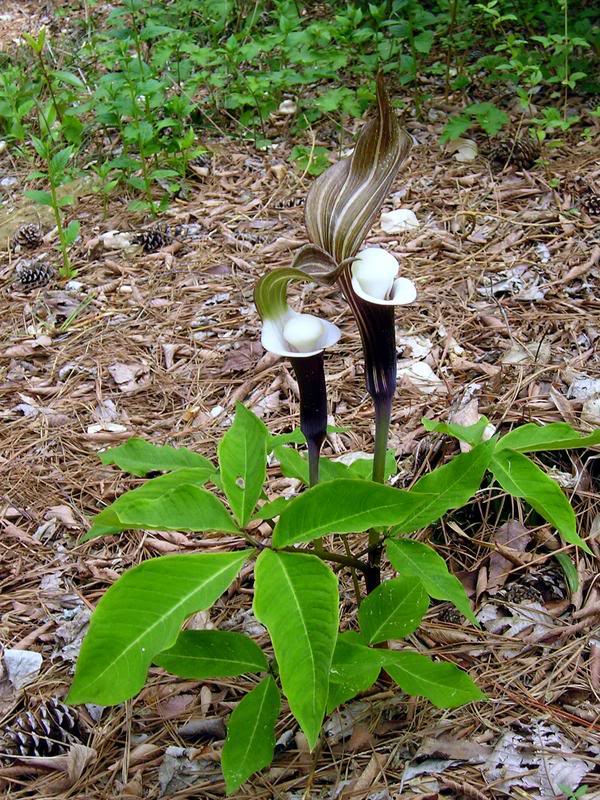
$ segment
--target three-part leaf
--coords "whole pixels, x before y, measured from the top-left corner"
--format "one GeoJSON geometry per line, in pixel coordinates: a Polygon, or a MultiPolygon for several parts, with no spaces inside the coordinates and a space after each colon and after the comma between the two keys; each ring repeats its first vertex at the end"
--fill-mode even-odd
{"type": "Polygon", "coordinates": [[[210,476],[206,469],[183,468],[147,481],[141,486],[122,495],[94,518],[92,526],[81,540],[85,541],[106,534],[132,529],[205,531],[209,530],[236,533],[238,529],[222,502],[210,492],[200,487],[210,476]]]}
{"type": "Polygon", "coordinates": [[[504,449],[496,452],[491,465],[491,471],[502,488],[514,497],[522,498],[545,519],[558,530],[567,542],[577,545],[590,552],[589,548],[577,533],[575,512],[559,485],[532,461],[521,453],[512,450],[504,449]]]}
{"type": "Polygon", "coordinates": [[[317,742],[327,703],[329,675],[338,631],[338,590],[337,579],[329,567],[317,557],[309,554],[281,552],[263,550],[255,564],[254,616],[268,628],[277,660],[282,686],[292,712],[303,730],[312,750],[317,742]]]}
{"type": "Polygon", "coordinates": [[[222,767],[225,779],[227,794],[234,792],[255,772],[270,764],[273,758],[275,743],[275,726],[280,708],[280,695],[272,676],[268,676],[241,700],[232,713],[227,728],[227,738],[222,751],[222,767]]]}
{"type": "Polygon", "coordinates": [[[222,486],[236,518],[241,527],[245,526],[250,519],[261,493],[266,476],[266,459],[269,434],[263,422],[241,404],[238,404],[233,424],[220,442],[218,453],[222,486]]]}
{"type": "Polygon", "coordinates": [[[485,695],[466,673],[453,664],[446,662],[435,662],[417,652],[381,651],[383,666],[393,679],[407,694],[426,697],[436,706],[442,708],[454,708],[469,702],[485,699],[485,695]]]}
{"type": "Polygon", "coordinates": [[[429,605],[429,598],[420,580],[411,576],[406,576],[384,581],[363,600],[358,611],[358,615],[361,632],[370,644],[374,644],[391,639],[401,639],[416,630],[429,605]]]}
{"type": "Polygon", "coordinates": [[[94,703],[105,705],[120,703],[136,694],[143,686],[150,665],[157,654],[173,645],[183,621],[191,614],[210,607],[229,586],[252,551],[248,550],[236,553],[175,555],[151,559],[128,571],[108,589],[95,610],[79,656],[74,680],[68,698],[69,703],[94,703]]]}
{"type": "Polygon", "coordinates": [[[430,597],[440,600],[449,600],[467,618],[479,627],[479,624],[472,610],[465,590],[458,578],[450,573],[444,559],[431,547],[415,540],[405,539],[388,539],[386,546],[387,558],[400,575],[413,576],[419,578],[430,597]]]}
{"type": "Polygon", "coordinates": [[[114,464],[124,471],[137,476],[143,476],[154,471],[161,471],[170,472],[183,468],[192,468],[206,471],[207,477],[216,472],[216,468],[207,458],[184,447],[176,448],[168,445],[158,446],[140,438],[132,438],[123,444],[100,453],[100,458],[103,464],[108,465],[114,464]]]}
{"type": "Polygon", "coordinates": [[[230,631],[208,630],[187,630],[180,633],[173,647],[158,654],[154,659],[154,663],[171,673],[183,678],[196,679],[230,677],[267,670],[268,664],[265,655],[255,642],[243,634],[230,631]]]}

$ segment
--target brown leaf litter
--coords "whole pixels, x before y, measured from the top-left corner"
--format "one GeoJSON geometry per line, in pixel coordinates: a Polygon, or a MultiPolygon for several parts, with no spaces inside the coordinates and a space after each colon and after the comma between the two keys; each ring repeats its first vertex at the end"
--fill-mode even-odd
{"type": "MultiPolygon", "coordinates": [[[[65,696],[90,611],[118,575],[144,558],[167,552],[208,552],[237,545],[237,539],[179,533],[128,533],[76,546],[86,520],[137,481],[99,463],[98,451],[137,434],[160,444],[187,445],[214,459],[216,442],[231,421],[236,400],[247,403],[274,432],[289,430],[298,420],[298,390],[284,363],[259,349],[259,324],[252,301],[253,283],[265,269],[289,264],[293,249],[305,241],[300,205],[281,205],[305,194],[310,182],[282,166],[282,153],[263,155],[230,141],[210,143],[218,158],[190,201],[174,203],[166,218],[171,227],[192,226],[195,234],[151,255],[97,246],[105,232],[140,229],[116,201],[104,220],[92,197],[83,197],[79,209],[88,219],[74,260],[79,271],[76,283],[23,295],[11,289],[12,265],[7,251],[0,267],[3,285],[0,345],[1,446],[0,631],[7,652],[33,653],[29,683],[0,678],[3,726],[15,719],[27,702],[65,696]]],[[[597,559],[563,548],[551,529],[531,527],[521,505],[484,488],[475,501],[426,533],[464,583],[484,624],[478,630],[452,614],[446,604],[435,606],[408,645],[469,670],[490,698],[488,702],[444,712],[382,683],[344,709],[345,716],[314,755],[307,754],[292,717],[284,714],[277,733],[283,740],[271,769],[251,780],[236,796],[258,798],[551,797],[559,778],[570,785],[589,784],[589,797],[600,791],[598,689],[600,635],[598,453],[540,455],[541,464],[557,470],[579,514],[580,528],[597,559]],[[580,578],[576,596],[556,576],[556,552],[568,552],[580,578]]],[[[459,449],[450,439],[424,434],[422,416],[469,420],[484,413],[500,431],[522,421],[567,421],[585,430],[600,390],[598,228],[588,217],[571,214],[550,179],[599,169],[599,153],[588,143],[555,150],[543,171],[491,173],[481,159],[463,164],[438,149],[438,126],[408,121],[418,142],[384,209],[411,207],[422,225],[416,230],[386,236],[376,222],[368,242],[383,244],[398,256],[420,290],[418,301],[397,315],[401,382],[390,435],[399,465],[398,486],[406,486],[459,449]]],[[[180,681],[154,668],[141,696],[114,708],[85,707],[87,740],[53,761],[2,760],[0,780],[5,797],[124,797],[222,798],[224,789],[218,761],[227,716],[253,680],[180,681]]],[[[344,329],[341,345],[327,354],[332,421],[349,429],[328,439],[328,456],[371,449],[371,405],[365,393],[358,332],[335,289],[303,290],[296,295],[296,308],[314,308],[344,329]]],[[[245,630],[265,646],[268,637],[250,613],[252,584],[243,576],[200,624],[245,630]]],[[[341,571],[342,591],[352,609],[350,576],[341,571]]],[[[298,490],[294,482],[278,478],[279,489],[289,495],[298,490]]]]}

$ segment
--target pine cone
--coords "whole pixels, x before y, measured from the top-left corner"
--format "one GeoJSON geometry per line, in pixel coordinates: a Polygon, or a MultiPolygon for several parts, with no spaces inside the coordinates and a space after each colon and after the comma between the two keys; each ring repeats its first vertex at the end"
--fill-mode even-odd
{"type": "Polygon", "coordinates": [[[14,284],[15,288],[22,291],[31,291],[34,289],[46,286],[55,275],[55,270],[53,266],[45,261],[43,259],[23,259],[18,262],[15,268],[16,278],[14,284]]]}
{"type": "Polygon", "coordinates": [[[189,161],[188,166],[193,173],[201,177],[207,177],[212,171],[212,161],[213,157],[211,152],[207,152],[199,155],[189,161]]]}
{"type": "Polygon", "coordinates": [[[540,156],[540,147],[538,143],[527,137],[511,140],[503,140],[496,143],[489,152],[489,160],[496,168],[500,169],[504,168],[507,164],[516,166],[520,169],[528,169],[532,167],[540,156]]]}
{"type": "Polygon", "coordinates": [[[464,623],[464,618],[462,614],[453,606],[448,605],[439,612],[438,617],[439,621],[446,623],[457,625],[460,625],[464,623]]]}
{"type": "Polygon", "coordinates": [[[148,254],[156,252],[162,248],[172,243],[173,239],[171,228],[167,225],[157,225],[134,236],[132,242],[136,244],[142,245],[143,251],[148,254]]]}
{"type": "Polygon", "coordinates": [[[588,191],[582,196],[580,201],[581,207],[589,216],[600,216],[600,194],[588,189],[588,191]]]}
{"type": "Polygon", "coordinates": [[[275,210],[284,210],[304,206],[305,201],[305,197],[296,197],[294,198],[290,198],[283,200],[277,201],[274,205],[275,210]]]}
{"type": "Polygon", "coordinates": [[[589,96],[586,100],[585,104],[589,110],[594,111],[600,107],[600,93],[594,93],[589,96]]]}
{"type": "Polygon", "coordinates": [[[43,233],[39,225],[32,223],[21,225],[14,235],[11,244],[13,252],[19,252],[23,249],[35,249],[42,243],[43,237],[43,233]]]}
{"type": "Polygon", "coordinates": [[[6,737],[11,741],[16,752],[23,756],[51,756],[58,755],[67,751],[71,743],[81,741],[82,737],[77,716],[74,711],[56,698],[52,698],[37,706],[33,711],[29,710],[22,713],[5,732],[6,737]]]}

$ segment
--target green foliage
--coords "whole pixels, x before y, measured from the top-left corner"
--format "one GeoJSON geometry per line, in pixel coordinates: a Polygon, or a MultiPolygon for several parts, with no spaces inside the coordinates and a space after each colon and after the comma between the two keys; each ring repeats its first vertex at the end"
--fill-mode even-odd
{"type": "Polygon", "coordinates": [[[316,556],[297,553],[287,553],[265,550],[258,558],[255,569],[254,614],[266,626],[272,641],[279,669],[282,687],[290,707],[306,736],[311,750],[316,744],[327,705],[328,681],[338,628],[338,584],[334,573],[316,556]]]}
{"type": "Polygon", "coordinates": [[[470,677],[453,664],[446,662],[435,662],[421,654],[405,651],[387,651],[383,657],[383,666],[396,683],[408,694],[427,697],[435,706],[442,708],[452,708],[471,702],[485,699],[485,695],[473,682],[470,677]]]}
{"type": "Polygon", "coordinates": [[[149,481],[138,488],[120,496],[117,500],[97,515],[84,540],[92,539],[105,534],[134,529],[164,529],[197,531],[216,530],[235,533],[238,529],[224,505],[215,495],[200,487],[214,474],[205,468],[182,468],[149,481]]]}
{"type": "Polygon", "coordinates": [[[361,631],[369,644],[375,644],[392,639],[402,639],[417,629],[429,605],[429,599],[421,581],[417,578],[407,576],[384,581],[363,600],[357,612],[361,631]]]}
{"type": "Polygon", "coordinates": [[[234,424],[222,439],[218,450],[221,480],[225,493],[239,523],[243,528],[249,520],[261,494],[266,475],[266,455],[268,432],[263,422],[242,405],[237,404],[234,424]]]}
{"type": "Polygon", "coordinates": [[[538,425],[534,423],[529,423],[514,429],[509,433],[501,438],[498,443],[498,450],[506,448],[515,451],[524,452],[548,451],[561,449],[586,448],[600,444],[600,429],[588,435],[582,435],[566,423],[551,423],[547,425],[538,425]]]}
{"type": "Polygon", "coordinates": [[[254,641],[245,635],[230,631],[208,630],[189,630],[181,632],[172,648],[162,652],[154,658],[154,663],[173,674],[183,678],[200,680],[210,678],[230,677],[267,670],[268,664],[262,651],[254,641]]]}
{"type": "Polygon", "coordinates": [[[475,625],[479,624],[474,615],[464,588],[458,579],[450,573],[444,560],[433,548],[418,541],[407,539],[388,539],[386,546],[386,552],[390,562],[400,575],[411,576],[420,580],[427,594],[434,599],[450,601],[459,611],[475,625]]]}
{"type": "Polygon", "coordinates": [[[591,552],[576,531],[576,518],[572,507],[559,485],[545,473],[532,461],[521,453],[507,449],[503,449],[495,453],[490,470],[502,488],[514,497],[522,498],[545,519],[559,531],[567,542],[578,545],[587,551],[591,552]]]}
{"type": "Polygon", "coordinates": [[[273,542],[278,547],[311,540],[330,533],[340,534],[365,531],[374,526],[394,526],[397,532],[410,532],[426,526],[437,520],[442,514],[467,502],[477,489],[491,458],[494,442],[490,441],[477,446],[471,452],[459,455],[448,464],[421,478],[410,491],[401,490],[367,481],[340,479],[317,485],[293,500],[282,512],[275,528],[273,542]]]}
{"type": "Polygon", "coordinates": [[[268,676],[240,701],[231,715],[227,728],[227,736],[222,755],[222,765],[228,795],[235,791],[255,772],[270,764],[273,758],[275,743],[275,725],[280,711],[280,695],[276,684],[272,676],[268,676]]]}
{"type": "Polygon", "coordinates": [[[94,614],[78,660],[76,673],[68,698],[71,703],[95,702],[104,705],[119,703],[130,698],[142,688],[150,665],[158,653],[173,646],[184,619],[192,614],[210,607],[232,582],[252,551],[244,551],[227,554],[173,555],[149,560],[126,572],[104,595],[94,614]]]}
{"type": "Polygon", "coordinates": [[[217,470],[210,461],[199,454],[182,447],[176,448],[168,445],[158,446],[139,438],[131,438],[126,443],[99,454],[102,463],[106,465],[116,465],[122,470],[136,476],[144,476],[158,470],[168,472],[183,468],[191,468],[205,471],[208,477],[217,470]]]}
{"type": "MultiPolygon", "coordinates": [[[[315,17],[287,0],[254,4],[246,14],[228,0],[216,4],[207,0],[153,0],[114,6],[98,28],[93,14],[76,48],[68,41],[53,41],[45,29],[26,35],[0,68],[0,135],[29,152],[31,139],[52,140],[54,148],[73,146],[76,158],[83,142],[109,140],[120,154],[104,153],[93,159],[75,158],[78,166],[95,171],[98,191],[106,198],[117,189],[128,196],[130,210],[153,214],[161,212],[173,197],[189,192],[190,162],[203,151],[202,138],[210,130],[228,128],[262,146],[270,145],[281,121],[297,136],[321,120],[331,120],[340,127],[351,118],[360,118],[373,98],[373,78],[379,69],[412,94],[419,114],[422,101],[422,80],[443,76],[447,92],[461,92],[475,85],[489,86],[491,95],[513,90],[526,110],[545,88],[550,98],[531,121],[540,138],[569,129],[580,118],[566,112],[568,93],[576,90],[595,91],[600,37],[592,7],[568,8],[494,0],[477,4],[396,0],[379,4],[333,3],[315,17]],[[293,95],[296,108],[285,118],[278,111],[281,102],[293,95]],[[480,47],[486,54],[473,60],[470,52],[480,47]]],[[[474,127],[493,136],[508,123],[508,115],[497,103],[473,103],[447,122],[442,139],[455,139],[474,127]]],[[[330,163],[327,149],[298,141],[289,156],[299,171],[318,176],[330,163]]]]}
{"type": "MultiPolygon", "coordinates": [[[[94,613],[79,658],[69,702],[121,703],[141,690],[151,664],[186,679],[199,680],[269,672],[240,702],[230,717],[222,768],[229,794],[272,759],[281,692],[313,749],[317,744],[324,715],[375,684],[382,669],[408,694],[424,697],[443,709],[486,698],[470,677],[451,662],[435,661],[407,649],[376,647],[379,643],[403,639],[417,629],[432,599],[451,601],[473,624],[477,623],[464,589],[437,551],[423,542],[398,536],[431,525],[449,510],[460,507],[475,496],[488,472],[509,494],[522,499],[557,528],[568,542],[586,547],[576,531],[574,512],[559,486],[523,453],[543,449],[597,445],[598,433],[583,435],[562,423],[544,427],[530,424],[481,442],[488,420],[466,427],[426,420],[426,428],[466,441],[472,448],[422,477],[407,491],[369,481],[373,461],[367,457],[348,464],[323,460],[324,482],[289,500],[280,497],[261,506],[257,517],[271,521],[278,515],[271,542],[255,541],[253,513],[264,492],[266,453],[274,452],[284,473],[307,481],[305,457],[288,445],[303,441],[297,432],[270,437],[262,422],[241,405],[218,448],[220,474],[209,460],[185,448],[159,447],[137,438],[101,454],[101,460],[142,476],[165,471],[122,495],[96,517],[86,539],[131,528],[225,532],[245,537],[255,550],[169,556],[146,561],[125,573],[105,594],[94,613]],[[332,533],[359,533],[376,527],[382,531],[387,559],[398,574],[371,590],[358,607],[359,631],[339,631],[338,579],[326,561],[338,561],[367,575],[370,565],[364,558],[330,553],[319,540],[308,551],[292,547],[332,533]],[[267,628],[274,655],[271,663],[256,642],[237,631],[181,630],[188,616],[215,603],[258,549],[254,572],[254,614],[267,628]],[[237,519],[235,523],[219,493],[223,493],[237,519]]],[[[570,558],[561,552],[559,561],[573,591],[578,577],[570,558]]],[[[395,473],[394,458],[388,453],[387,474],[395,473]]]]}

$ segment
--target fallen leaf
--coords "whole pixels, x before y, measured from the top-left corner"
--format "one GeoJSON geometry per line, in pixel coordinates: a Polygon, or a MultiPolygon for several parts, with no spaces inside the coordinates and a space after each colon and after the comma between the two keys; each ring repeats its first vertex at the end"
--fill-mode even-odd
{"type": "Polygon", "coordinates": [[[150,371],[147,364],[142,364],[116,362],[108,367],[108,371],[120,390],[125,393],[136,391],[149,385],[150,381],[150,371]]]}
{"type": "Polygon", "coordinates": [[[34,340],[27,340],[19,344],[11,346],[5,349],[0,355],[6,358],[26,358],[33,355],[47,355],[44,351],[52,345],[52,339],[46,335],[40,335],[34,340]]]}
{"type": "Polygon", "coordinates": [[[387,234],[393,234],[416,230],[420,224],[415,214],[411,209],[405,208],[399,208],[391,211],[382,213],[380,220],[380,228],[387,234]]]}
{"type": "MultiPolygon", "coordinates": [[[[531,534],[518,520],[512,520],[495,529],[493,539],[496,544],[508,547],[519,552],[524,552],[531,539],[531,534]]],[[[492,552],[489,563],[487,590],[490,595],[496,594],[505,583],[513,567],[513,563],[498,552],[492,552]]]]}
{"type": "Polygon", "coordinates": [[[47,520],[55,519],[61,522],[66,527],[72,529],[76,529],[80,527],[80,525],[75,519],[72,511],[67,505],[57,505],[49,508],[44,515],[44,519],[47,520]]]}
{"type": "Polygon", "coordinates": [[[533,341],[526,344],[516,343],[502,358],[502,363],[508,365],[543,364],[549,363],[551,354],[550,345],[547,341],[533,341]]]}
{"type": "Polygon", "coordinates": [[[484,766],[484,773],[489,781],[494,783],[497,789],[505,792],[516,786],[539,790],[542,797],[555,797],[563,794],[559,788],[561,784],[573,791],[579,786],[586,773],[593,768],[594,763],[575,756],[578,746],[555,726],[545,719],[528,720],[526,727],[521,725],[522,732],[509,731],[499,739],[484,766]]]}
{"type": "Polygon", "coordinates": [[[2,657],[3,665],[6,678],[13,688],[18,690],[34,680],[39,673],[43,659],[41,654],[37,652],[28,650],[10,649],[8,648],[4,650],[2,657]]]}
{"type": "Polygon", "coordinates": [[[422,394],[447,393],[446,386],[427,363],[423,361],[409,360],[398,361],[398,376],[399,382],[404,382],[415,388],[422,394]]]}

